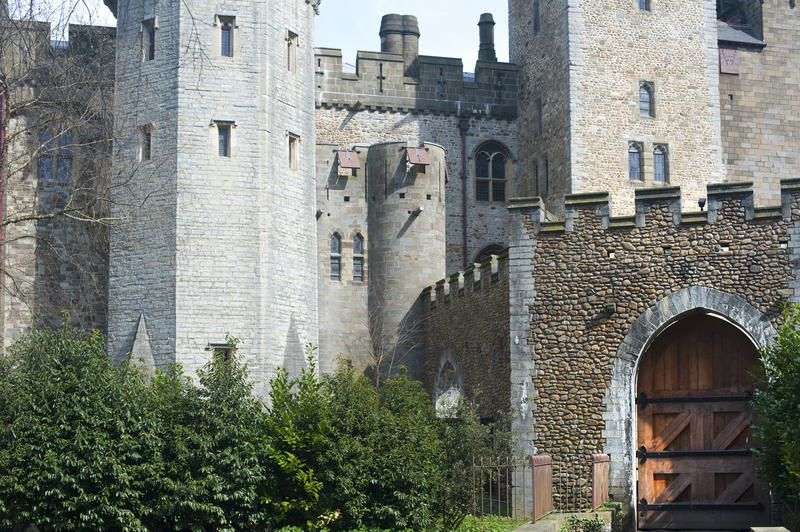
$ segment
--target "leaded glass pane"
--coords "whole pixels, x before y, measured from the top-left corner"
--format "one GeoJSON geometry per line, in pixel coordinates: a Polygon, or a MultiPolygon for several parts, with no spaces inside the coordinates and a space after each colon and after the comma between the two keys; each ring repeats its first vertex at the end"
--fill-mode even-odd
{"type": "Polygon", "coordinates": [[[476,170],[476,177],[489,178],[489,166],[490,160],[489,155],[485,152],[481,152],[477,155],[475,164],[476,170]]]}
{"type": "Polygon", "coordinates": [[[505,181],[492,181],[492,197],[493,201],[500,202],[505,202],[505,181]]]}
{"type": "Polygon", "coordinates": [[[341,257],[331,257],[331,280],[341,280],[341,257]]]}
{"type": "Polygon", "coordinates": [[[218,126],[219,136],[219,156],[223,156],[225,157],[229,156],[229,150],[230,142],[229,144],[230,128],[227,126],[218,126]]]}
{"type": "Polygon", "coordinates": [[[333,254],[341,254],[341,239],[338,233],[335,233],[331,236],[330,251],[333,254]]]}
{"type": "Polygon", "coordinates": [[[40,157],[37,161],[37,177],[40,179],[48,179],[52,178],[53,172],[53,159],[48,157],[40,157]]]}
{"type": "Polygon", "coordinates": [[[654,151],[653,159],[654,169],[654,180],[658,182],[666,182],[666,156],[665,152],[661,147],[657,147],[654,151]]]}
{"type": "Polygon", "coordinates": [[[363,258],[359,257],[355,257],[353,261],[353,281],[363,281],[363,258]]]}
{"type": "Polygon", "coordinates": [[[71,178],[72,163],[72,159],[66,158],[58,159],[57,168],[57,179],[68,180],[71,178]]]}
{"type": "Polygon", "coordinates": [[[651,116],[652,114],[651,98],[652,96],[650,88],[646,85],[642,85],[639,92],[640,116],[651,116]]]}
{"type": "Polygon", "coordinates": [[[59,154],[69,156],[73,155],[73,139],[72,135],[68,133],[65,133],[58,137],[58,150],[59,154]]]}
{"type": "Polygon", "coordinates": [[[506,179],[506,159],[504,155],[497,152],[492,160],[492,179],[500,179],[502,180],[506,179]]]}
{"type": "Polygon", "coordinates": [[[232,30],[230,26],[224,24],[221,29],[221,55],[227,57],[232,57],[231,34],[232,30]]]}
{"type": "Polygon", "coordinates": [[[629,149],[629,176],[631,180],[642,180],[641,171],[641,152],[637,146],[631,145],[629,149]]]}
{"type": "Polygon", "coordinates": [[[476,199],[479,201],[490,201],[489,190],[489,181],[483,180],[479,180],[481,181],[476,181],[476,199]]]}
{"type": "Polygon", "coordinates": [[[353,250],[354,254],[359,255],[363,254],[363,238],[359,235],[357,234],[354,239],[354,241],[353,250]]]}

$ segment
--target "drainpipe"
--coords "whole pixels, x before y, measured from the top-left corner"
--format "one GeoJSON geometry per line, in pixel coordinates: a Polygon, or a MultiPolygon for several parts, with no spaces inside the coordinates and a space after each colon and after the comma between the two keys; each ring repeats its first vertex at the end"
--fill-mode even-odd
{"type": "Polygon", "coordinates": [[[461,175],[462,181],[462,247],[463,267],[467,267],[468,259],[467,228],[468,227],[467,198],[468,191],[467,170],[467,160],[466,135],[470,128],[470,124],[468,119],[462,119],[459,123],[459,127],[461,139],[461,145],[462,167],[461,175]]]}

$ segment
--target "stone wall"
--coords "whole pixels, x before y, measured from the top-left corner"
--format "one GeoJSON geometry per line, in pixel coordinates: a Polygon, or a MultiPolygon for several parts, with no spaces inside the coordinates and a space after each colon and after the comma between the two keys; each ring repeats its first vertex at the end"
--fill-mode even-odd
{"type": "MultiPolygon", "coordinates": [[[[463,191],[461,135],[459,125],[461,120],[458,116],[427,113],[367,110],[353,111],[345,107],[324,106],[316,108],[317,141],[333,144],[341,149],[348,149],[355,145],[367,145],[388,141],[403,141],[416,146],[428,141],[442,145],[446,150],[448,177],[446,188],[446,229],[447,272],[456,271],[464,266],[462,195],[463,191]]],[[[467,262],[472,261],[483,248],[491,244],[506,244],[508,237],[507,229],[509,217],[502,202],[475,201],[474,162],[475,151],[482,143],[493,140],[506,147],[513,161],[517,158],[516,122],[502,119],[476,118],[468,120],[469,128],[466,134],[467,170],[467,262]]],[[[507,198],[518,194],[518,174],[514,163],[507,188],[507,198]]]]}
{"type": "Polygon", "coordinates": [[[718,79],[715,6],[712,0],[689,3],[679,0],[652,1],[652,10],[640,10],[636,2],[621,0],[594,2],[576,0],[566,3],[540,2],[510,2],[512,59],[520,68],[520,120],[522,172],[533,180],[535,160],[542,176],[544,157],[548,161],[550,184],[549,191],[529,189],[532,195],[544,195],[546,205],[556,212],[563,212],[563,193],[609,191],[615,214],[633,214],[634,189],[655,186],[653,175],[653,151],[656,144],[668,145],[669,184],[681,186],[687,203],[697,202],[707,183],[719,183],[724,177],[719,126],[718,79]],[[631,181],[628,170],[628,148],[630,141],[644,144],[644,180],[631,181]],[[639,83],[653,83],[655,99],[654,117],[639,116],[639,83]],[[539,106],[542,110],[542,133],[538,135],[537,117],[539,106]],[[535,32],[534,7],[539,6],[539,31],[535,32]]]}
{"type": "Polygon", "coordinates": [[[495,418],[499,412],[507,412],[510,407],[511,372],[509,346],[509,284],[507,251],[481,262],[438,282],[424,291],[422,297],[425,307],[425,387],[436,402],[438,393],[448,390],[437,390],[437,380],[441,377],[442,361],[450,362],[455,368],[463,397],[476,402],[481,418],[495,418]]]}
{"type": "Polygon", "coordinates": [[[722,137],[728,179],[732,181],[753,181],[756,204],[763,206],[780,200],[780,178],[796,175],[800,169],[800,158],[797,139],[800,135],[800,100],[797,96],[797,88],[800,83],[800,60],[795,52],[800,38],[800,8],[792,7],[791,3],[779,0],[767,0],[756,5],[748,21],[756,36],[761,36],[766,46],[745,42],[720,42],[720,47],[737,52],[739,74],[720,74],[720,89],[722,137]]]}
{"type": "Polygon", "coordinates": [[[541,205],[536,202],[517,205],[519,220],[532,241],[531,269],[527,263],[511,267],[510,278],[532,279],[536,289],[530,305],[530,344],[535,371],[532,383],[536,391],[533,409],[535,451],[554,455],[556,487],[568,479],[561,465],[568,458],[602,452],[612,455],[612,492],[616,499],[632,504],[634,495],[632,450],[635,433],[632,407],[636,360],[641,353],[624,348],[633,336],[643,342],[679,313],[699,309],[714,311],[747,330],[762,345],[780,314],[783,301],[796,301],[799,285],[792,264],[797,251],[800,222],[800,190],[797,181],[784,181],[782,206],[753,208],[753,192],[748,184],[708,186],[709,203],[707,212],[683,212],[678,188],[637,190],[635,217],[610,218],[609,195],[600,193],[567,196],[565,221],[541,222],[541,205]],[[641,330],[634,328],[639,321],[648,324],[641,330]]]}

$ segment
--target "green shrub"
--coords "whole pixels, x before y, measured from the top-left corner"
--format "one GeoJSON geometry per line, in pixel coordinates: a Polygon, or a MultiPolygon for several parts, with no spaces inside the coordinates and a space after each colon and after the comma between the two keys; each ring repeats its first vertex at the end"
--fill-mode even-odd
{"type": "Polygon", "coordinates": [[[596,517],[592,518],[586,518],[573,515],[567,517],[560,527],[560,532],[603,532],[606,525],[605,521],[596,517]]]}
{"type": "Polygon", "coordinates": [[[760,351],[764,374],[760,378],[753,403],[759,420],[754,427],[754,434],[760,441],[760,449],[755,452],[760,472],[780,499],[800,503],[800,417],[800,309],[795,305],[785,310],[779,332],[773,343],[760,351]]]}

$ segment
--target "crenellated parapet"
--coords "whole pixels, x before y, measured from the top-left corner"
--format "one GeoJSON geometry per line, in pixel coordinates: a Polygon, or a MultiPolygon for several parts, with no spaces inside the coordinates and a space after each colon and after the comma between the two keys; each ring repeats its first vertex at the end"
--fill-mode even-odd
{"type": "Polygon", "coordinates": [[[381,32],[382,51],[378,52],[361,51],[357,53],[355,73],[344,72],[342,66],[342,53],[340,49],[315,48],[317,107],[347,108],[353,111],[362,110],[409,112],[427,112],[470,117],[486,117],[512,119],[517,117],[517,100],[518,66],[491,60],[494,56],[493,36],[490,31],[491,15],[485,13],[482,17],[481,49],[482,54],[475,67],[474,77],[465,76],[462,59],[418,55],[419,32],[415,16],[386,15],[382,21],[381,32]]]}
{"type": "Polygon", "coordinates": [[[482,261],[470,265],[462,270],[436,282],[423,290],[422,297],[431,310],[448,305],[456,298],[487,290],[500,281],[508,273],[508,248],[497,254],[493,254],[482,261]]]}
{"type": "Polygon", "coordinates": [[[638,189],[635,194],[635,216],[611,216],[610,193],[598,192],[566,195],[565,200],[565,214],[562,220],[545,220],[546,207],[541,197],[527,197],[510,199],[508,210],[522,212],[530,216],[530,228],[535,235],[545,235],[574,232],[584,228],[599,228],[609,231],[623,231],[646,227],[652,223],[687,227],[718,223],[724,219],[728,223],[735,221],[742,223],[783,219],[790,220],[800,197],[800,179],[786,179],[781,181],[781,205],[755,207],[752,183],[746,182],[707,185],[706,197],[701,199],[694,209],[683,209],[680,187],[663,187],[648,189],[638,189]]]}

